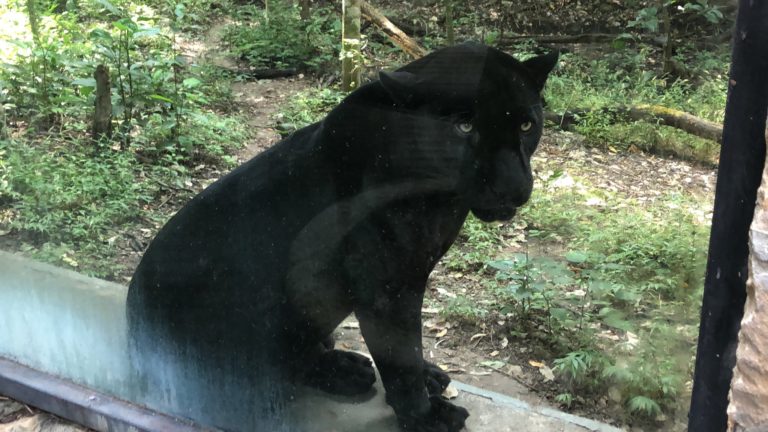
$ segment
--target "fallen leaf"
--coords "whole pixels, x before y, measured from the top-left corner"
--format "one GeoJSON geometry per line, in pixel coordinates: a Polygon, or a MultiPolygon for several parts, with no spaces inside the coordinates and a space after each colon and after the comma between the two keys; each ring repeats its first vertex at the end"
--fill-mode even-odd
{"type": "Polygon", "coordinates": [[[72,267],[78,267],[78,262],[74,259],[65,254],[61,256],[61,260],[72,267]]]}
{"type": "Polygon", "coordinates": [[[553,381],[555,377],[553,372],[550,368],[546,366],[542,366],[539,370],[540,372],[544,377],[546,382],[550,381],[553,381]]]}
{"type": "Polygon", "coordinates": [[[492,351],[489,355],[490,357],[494,357],[499,355],[499,351],[496,350],[492,351]]]}
{"type": "Polygon", "coordinates": [[[438,293],[443,296],[451,298],[455,298],[457,296],[443,288],[439,288],[438,286],[437,291],[438,293]]]}
{"type": "Polygon", "coordinates": [[[485,361],[478,363],[482,366],[488,367],[494,369],[499,369],[504,366],[505,366],[506,363],[502,361],[498,360],[494,360],[490,361],[485,361]]]}
{"type": "Polygon", "coordinates": [[[446,388],[441,394],[444,398],[449,399],[455,399],[458,395],[458,391],[454,386],[449,384],[446,388]]]}
{"type": "Polygon", "coordinates": [[[633,333],[628,331],[626,334],[627,340],[627,345],[632,348],[633,348],[637,345],[638,341],[638,339],[637,335],[633,333]]]}
{"type": "Polygon", "coordinates": [[[486,334],[484,333],[479,333],[477,334],[476,334],[471,337],[469,342],[471,343],[476,340],[486,336],[486,334]]]}
{"type": "Polygon", "coordinates": [[[529,360],[528,363],[532,366],[538,368],[540,368],[546,366],[544,363],[532,360],[529,360]]]}
{"type": "Polygon", "coordinates": [[[435,336],[435,337],[440,338],[446,335],[448,330],[447,328],[443,328],[443,329],[437,332],[435,336]]]}
{"type": "Polygon", "coordinates": [[[522,376],[523,374],[523,370],[521,366],[517,365],[510,365],[507,369],[507,373],[513,375],[518,376],[522,376]]]}
{"type": "Polygon", "coordinates": [[[505,336],[501,341],[500,345],[502,349],[503,348],[506,348],[508,345],[508,340],[505,336]]]}

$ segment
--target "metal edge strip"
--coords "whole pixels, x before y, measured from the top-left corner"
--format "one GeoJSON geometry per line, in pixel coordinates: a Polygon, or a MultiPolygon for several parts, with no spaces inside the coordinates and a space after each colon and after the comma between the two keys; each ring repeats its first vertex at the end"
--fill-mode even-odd
{"type": "Polygon", "coordinates": [[[100,432],[196,432],[213,431],[196,425],[191,422],[153,411],[37,370],[0,356],[0,394],[35,407],[100,432]]]}

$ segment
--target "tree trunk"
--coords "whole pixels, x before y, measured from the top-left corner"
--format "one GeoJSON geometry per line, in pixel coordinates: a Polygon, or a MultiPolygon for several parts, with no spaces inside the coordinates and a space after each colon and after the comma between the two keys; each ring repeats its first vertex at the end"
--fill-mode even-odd
{"type": "Polygon", "coordinates": [[[673,48],[674,44],[672,36],[671,13],[670,9],[673,5],[666,5],[666,0],[659,0],[659,9],[661,16],[662,31],[665,37],[665,40],[663,50],[663,73],[669,75],[674,75],[674,67],[672,61],[673,48]]]}
{"type": "Polygon", "coordinates": [[[427,54],[427,51],[416,42],[403,32],[376,9],[364,0],[360,0],[362,16],[373,23],[378,27],[398,46],[413,58],[419,58],[427,54]]]}
{"type": "Polygon", "coordinates": [[[32,37],[36,47],[40,48],[40,33],[39,26],[40,18],[38,14],[36,5],[34,0],[26,0],[26,6],[29,22],[32,37]]]}
{"type": "Polygon", "coordinates": [[[360,84],[362,72],[361,35],[360,31],[361,15],[361,0],[342,0],[342,47],[341,51],[342,61],[342,91],[349,92],[358,88],[360,84]]]}
{"type": "MultiPolygon", "coordinates": [[[[749,400],[741,399],[744,404],[737,408],[729,421],[727,411],[729,390],[735,364],[739,330],[747,297],[746,284],[748,273],[748,236],[766,155],[765,130],[768,105],[768,1],[740,0],[729,77],[729,85],[717,182],[702,307],[688,426],[688,431],[705,432],[722,432],[731,424],[737,431],[766,431],[765,425],[758,427],[748,424],[749,400]]],[[[741,396],[748,396],[745,388],[740,388],[741,396]]],[[[765,406],[754,407],[764,414],[765,406]]]]}
{"type": "Polygon", "coordinates": [[[9,136],[7,128],[7,121],[6,117],[5,108],[3,104],[0,104],[0,139],[7,139],[9,136]]]}
{"type": "Polygon", "coordinates": [[[445,18],[446,40],[446,44],[449,46],[455,44],[454,25],[453,20],[453,0],[445,0],[445,18]]]}
{"type": "Polygon", "coordinates": [[[567,130],[573,125],[578,123],[580,117],[596,111],[611,117],[615,122],[628,120],[654,122],[679,129],[698,137],[722,143],[723,129],[721,125],[692,115],[684,112],[657,105],[637,105],[635,106],[625,106],[606,108],[597,110],[585,109],[579,109],[569,110],[562,114],[551,112],[545,113],[545,118],[555,123],[562,129],[567,130]]]}
{"type": "Polygon", "coordinates": [[[310,15],[310,1],[312,0],[300,0],[300,17],[302,21],[306,21],[309,19],[310,15]]]}
{"type": "Polygon", "coordinates": [[[55,6],[53,10],[54,14],[55,13],[61,14],[67,10],[67,0],[55,0],[55,6]]]}
{"type": "Polygon", "coordinates": [[[768,368],[764,356],[768,351],[768,256],[765,252],[768,248],[768,164],[763,169],[762,183],[758,191],[756,208],[750,231],[749,276],[747,280],[747,295],[736,354],[736,366],[731,384],[730,403],[728,409],[731,431],[768,431],[768,368]]]}
{"type": "Polygon", "coordinates": [[[93,75],[96,81],[96,88],[95,109],[92,128],[92,136],[94,140],[98,140],[104,137],[111,138],[111,126],[112,112],[109,70],[105,65],[98,65],[93,75]]]}

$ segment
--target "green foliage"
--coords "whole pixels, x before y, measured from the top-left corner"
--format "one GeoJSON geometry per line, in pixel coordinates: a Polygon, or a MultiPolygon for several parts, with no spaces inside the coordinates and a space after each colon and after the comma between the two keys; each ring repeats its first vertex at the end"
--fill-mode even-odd
{"type": "Polygon", "coordinates": [[[659,105],[686,112],[711,121],[720,123],[723,119],[727,87],[726,72],[728,65],[728,55],[726,51],[708,53],[690,48],[683,47],[675,58],[678,63],[685,64],[691,76],[685,79],[669,80],[663,77],[658,65],[650,62],[655,56],[650,48],[626,47],[598,58],[589,58],[579,55],[563,54],[554,74],[549,77],[545,91],[545,97],[552,111],[559,112],[578,109],[590,109],[590,113],[580,119],[576,130],[587,138],[587,144],[620,151],[632,147],[641,150],[662,154],[671,153],[692,159],[712,162],[720,150],[717,144],[687,134],[678,130],[643,122],[617,123],[609,108],[646,104],[659,105]]]}
{"type": "Polygon", "coordinates": [[[11,191],[9,195],[13,200],[12,207],[17,216],[11,223],[11,227],[33,234],[36,239],[57,242],[105,241],[115,224],[123,223],[136,217],[140,208],[139,203],[151,200],[146,187],[136,181],[134,174],[134,157],[128,153],[111,151],[94,154],[88,151],[76,149],[61,151],[48,141],[32,147],[13,141],[0,142],[1,149],[7,154],[6,164],[10,168],[6,171],[7,181],[11,191]]]}
{"type": "Polygon", "coordinates": [[[474,238],[496,239],[489,248],[463,234],[462,243],[453,247],[446,262],[449,267],[455,257],[472,253],[488,257],[485,268],[495,274],[494,281],[489,286],[494,312],[515,321],[524,334],[537,334],[545,340],[548,348],[560,356],[554,360],[554,369],[566,390],[558,400],[565,405],[573,404],[573,394],[613,391],[620,393],[629,414],[649,417],[678,408],[686,381],[691,372],[699,300],[701,295],[708,234],[706,225],[697,209],[700,204],[674,193],[643,204],[615,196],[578,178],[574,187],[550,187],[563,173],[550,173],[519,214],[530,240],[565,243],[565,251],[550,256],[516,253],[499,254],[501,239],[516,236],[507,232],[513,228],[468,221],[463,231],[472,233],[474,238]],[[609,208],[594,202],[612,203],[609,208]]]}
{"type": "Polygon", "coordinates": [[[132,145],[133,150],[153,160],[157,160],[166,165],[191,165],[196,163],[203,162],[219,165],[233,166],[236,161],[231,155],[233,151],[243,146],[249,136],[243,119],[236,117],[224,117],[211,112],[197,110],[188,114],[185,134],[179,137],[180,147],[175,146],[172,128],[167,126],[163,117],[158,114],[153,114],[147,117],[145,124],[134,129],[137,133],[132,145]]]}
{"type": "Polygon", "coordinates": [[[562,393],[555,396],[555,401],[567,407],[571,406],[573,402],[573,395],[570,393],[562,393]]]}
{"type": "Polygon", "coordinates": [[[660,413],[661,409],[657,403],[652,399],[642,396],[633,396],[629,401],[627,405],[630,412],[642,414],[646,416],[651,417],[660,413]]]}
{"type": "Polygon", "coordinates": [[[35,124],[44,129],[63,119],[83,113],[84,109],[77,88],[71,85],[72,76],[85,70],[86,66],[81,59],[88,54],[87,49],[81,42],[81,36],[76,29],[77,23],[74,16],[64,14],[45,17],[33,38],[23,34],[15,35],[7,40],[8,48],[16,54],[13,58],[6,58],[4,63],[0,66],[0,88],[4,89],[3,94],[4,104],[9,116],[19,114],[29,117],[35,124]]]}
{"type": "Polygon", "coordinates": [[[251,6],[242,8],[240,12],[245,21],[228,27],[225,38],[230,44],[234,54],[246,60],[253,66],[259,68],[281,68],[294,67],[318,70],[331,63],[335,63],[338,57],[338,37],[340,33],[341,25],[336,13],[330,8],[318,6],[314,8],[312,16],[307,21],[302,21],[299,15],[299,6],[292,2],[278,1],[268,11],[251,6]]]}
{"type": "Polygon", "coordinates": [[[567,381],[572,389],[582,388],[587,385],[592,387],[600,385],[599,379],[606,362],[605,356],[596,351],[582,350],[569,352],[563,357],[555,359],[553,371],[559,375],[567,381]]]}
{"type": "Polygon", "coordinates": [[[572,243],[577,247],[590,250],[600,260],[596,263],[604,276],[615,282],[636,283],[641,291],[651,290],[665,299],[685,297],[703,278],[707,234],[705,228],[694,223],[692,215],[685,211],[678,211],[672,206],[676,205],[674,197],[667,203],[668,207],[653,208],[649,213],[627,208],[603,226],[592,226],[585,229],[585,237],[572,243]],[[674,213],[676,218],[672,219],[660,212],[674,213]]]}
{"type": "Polygon", "coordinates": [[[549,334],[553,336],[562,328],[573,326],[577,322],[569,306],[580,301],[576,298],[570,298],[557,291],[557,287],[568,285],[575,282],[573,274],[562,262],[546,257],[531,257],[526,254],[516,254],[510,259],[491,261],[486,264],[491,268],[497,270],[496,280],[503,283],[496,288],[497,293],[503,301],[504,306],[499,310],[503,314],[513,313],[523,322],[534,322],[533,313],[542,318],[549,334]]]}
{"type": "MultiPolygon", "coordinates": [[[[675,0],[663,0],[662,7],[668,9],[672,15],[670,19],[678,20],[690,19],[691,16],[699,16],[703,18],[710,24],[717,24],[723,20],[724,16],[717,5],[711,5],[708,0],[685,1],[675,0]]],[[[637,14],[636,18],[628,23],[629,27],[641,29],[654,33],[659,31],[659,16],[661,9],[656,6],[641,8],[637,14]]]]}
{"type": "Polygon", "coordinates": [[[345,93],[335,89],[329,88],[313,88],[298,93],[283,107],[277,116],[278,123],[283,131],[290,132],[297,130],[323,119],[332,109],[338,105],[345,96],[345,93]]]}
{"type": "Polygon", "coordinates": [[[493,256],[500,243],[500,227],[496,224],[485,224],[471,214],[470,214],[466,220],[459,234],[459,240],[457,243],[461,245],[450,249],[444,260],[448,268],[452,270],[459,270],[463,271],[481,268],[488,257],[493,256]]]}
{"type": "Polygon", "coordinates": [[[447,318],[457,319],[461,321],[474,322],[485,317],[488,313],[487,310],[479,306],[472,300],[461,294],[450,300],[447,306],[441,311],[441,315],[447,318]]]}
{"type": "Polygon", "coordinates": [[[190,165],[234,165],[233,151],[248,139],[246,122],[237,117],[225,117],[207,107],[224,107],[230,96],[227,78],[215,67],[191,64],[182,58],[178,48],[182,30],[205,20],[204,0],[134,2],[101,0],[79,4],[76,10],[57,14],[46,8],[35,10],[33,35],[24,32],[29,15],[19,2],[0,5],[0,17],[13,17],[12,31],[0,40],[0,98],[4,127],[6,114],[15,127],[0,143],[0,232],[12,231],[22,244],[21,250],[39,259],[76,268],[81,272],[111,278],[122,268],[117,256],[121,230],[130,230],[139,217],[154,218],[147,206],[155,197],[160,184],[185,187],[190,165]],[[117,127],[112,139],[92,140],[87,134],[93,109],[95,81],[91,76],[99,63],[109,67],[112,90],[113,122],[117,127]],[[38,128],[25,128],[30,122],[38,128]]]}
{"type": "Polygon", "coordinates": [[[149,152],[173,144],[175,153],[184,153],[190,157],[198,150],[192,147],[191,129],[186,127],[190,117],[202,106],[222,103],[229,95],[218,76],[211,72],[211,68],[186,64],[177,49],[177,36],[187,15],[186,2],[165,1],[160,9],[168,14],[165,21],[150,9],[100,0],[89,16],[87,7],[81,14],[68,13],[44,15],[35,37],[30,39],[20,35],[10,39],[16,48],[16,56],[0,70],[0,97],[8,115],[17,118],[29,117],[43,130],[55,125],[79,133],[86,132],[89,127],[96,84],[92,74],[98,64],[109,66],[112,89],[113,121],[117,125],[115,137],[124,149],[136,134],[136,128],[146,130],[148,125],[163,130],[149,135],[163,140],[150,143],[140,139],[149,152]]]}

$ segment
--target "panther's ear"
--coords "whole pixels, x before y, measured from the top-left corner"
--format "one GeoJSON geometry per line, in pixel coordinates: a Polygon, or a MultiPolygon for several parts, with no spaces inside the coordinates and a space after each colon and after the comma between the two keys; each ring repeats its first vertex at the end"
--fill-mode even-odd
{"type": "Polygon", "coordinates": [[[397,105],[408,105],[414,102],[418,93],[419,85],[423,82],[418,76],[412,73],[403,71],[397,71],[389,72],[381,71],[379,74],[381,84],[397,105]]]}
{"type": "Polygon", "coordinates": [[[553,69],[557,63],[559,56],[559,52],[556,50],[547,54],[531,58],[522,63],[531,74],[537,87],[538,92],[542,90],[549,74],[553,69]]]}

